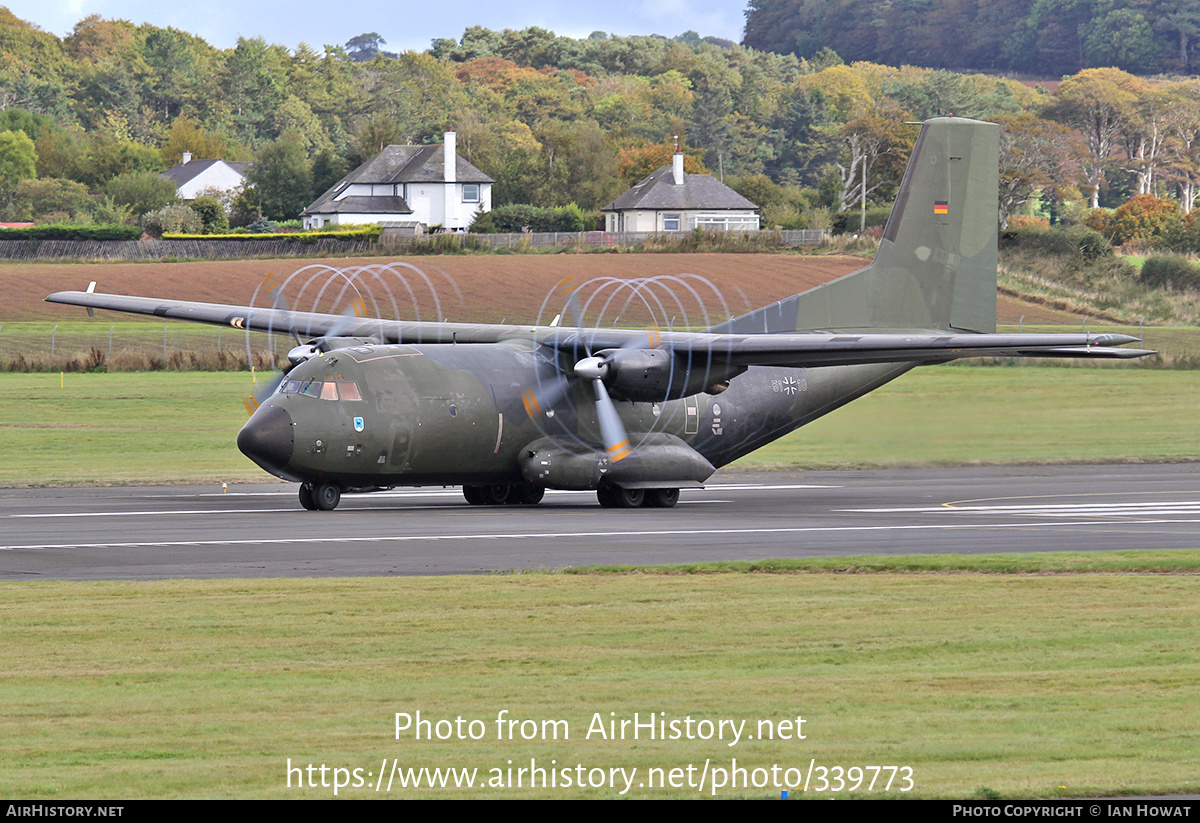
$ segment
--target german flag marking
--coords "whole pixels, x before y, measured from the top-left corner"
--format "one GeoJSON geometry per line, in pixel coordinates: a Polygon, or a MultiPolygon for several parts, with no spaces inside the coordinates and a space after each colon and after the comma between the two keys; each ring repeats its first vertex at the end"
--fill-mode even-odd
{"type": "Polygon", "coordinates": [[[949,215],[949,206],[948,201],[934,201],[934,215],[949,215]]]}

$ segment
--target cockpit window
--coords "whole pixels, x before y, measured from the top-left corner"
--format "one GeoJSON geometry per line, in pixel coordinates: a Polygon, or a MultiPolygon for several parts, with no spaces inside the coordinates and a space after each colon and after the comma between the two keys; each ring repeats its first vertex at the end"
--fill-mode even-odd
{"type": "Polygon", "coordinates": [[[329,401],[362,401],[362,396],[356,382],[345,381],[329,381],[309,380],[305,381],[291,380],[284,380],[276,391],[281,394],[300,394],[329,401]]]}

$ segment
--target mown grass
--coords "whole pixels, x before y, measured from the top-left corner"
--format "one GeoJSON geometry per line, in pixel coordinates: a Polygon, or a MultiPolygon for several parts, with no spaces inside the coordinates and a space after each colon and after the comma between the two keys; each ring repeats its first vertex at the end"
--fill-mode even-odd
{"type": "MultiPolygon", "coordinates": [[[[0,588],[0,705],[0,793],[14,798],[332,797],[331,788],[287,788],[286,762],[377,771],[386,756],[409,766],[499,768],[539,765],[631,768],[713,766],[771,767],[906,765],[913,768],[915,796],[968,798],[986,787],[1004,798],[1195,792],[1198,752],[1200,577],[1078,574],[1058,575],[902,574],[515,575],[506,577],[3,584],[0,588]],[[631,719],[634,714],[748,721],[805,718],[805,740],[606,740],[585,736],[593,717],[631,719]],[[427,719],[482,719],[486,733],[482,740],[419,740],[395,732],[395,712],[419,712],[427,719]],[[496,740],[495,718],[504,709],[513,719],[567,720],[569,740],[496,740]]],[[[612,789],[392,790],[395,797],[614,797],[612,789]]],[[[652,789],[634,786],[632,797],[698,797],[696,788],[652,789]]],[[[778,788],[738,788],[717,796],[778,797],[778,788]]],[[[338,796],[382,797],[362,787],[338,796]]]]}
{"type": "Polygon", "coordinates": [[[733,464],[738,468],[851,467],[1026,463],[1125,462],[1189,460],[1200,458],[1200,433],[1195,424],[1200,412],[1200,384],[1192,372],[1124,369],[1070,369],[980,366],[921,368],[733,464]]]}
{"type": "MultiPolygon", "coordinates": [[[[944,367],[920,369],[737,462],[734,467],[791,469],[887,466],[1190,460],[1200,458],[1200,433],[1195,425],[1200,408],[1200,384],[1189,371],[1117,369],[1067,369],[986,366],[971,368],[944,367]]],[[[236,450],[236,434],[247,416],[241,401],[254,387],[249,373],[151,372],[103,374],[2,374],[0,382],[0,485],[32,485],[262,481],[266,476],[236,450]]]]}

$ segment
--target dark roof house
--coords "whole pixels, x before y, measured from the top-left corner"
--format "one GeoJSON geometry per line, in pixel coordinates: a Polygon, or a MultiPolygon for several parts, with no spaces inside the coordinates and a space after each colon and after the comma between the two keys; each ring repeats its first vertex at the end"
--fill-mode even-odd
{"type": "Polygon", "coordinates": [[[247,162],[229,161],[218,159],[192,160],[191,153],[184,151],[182,161],[159,175],[175,184],[180,198],[186,200],[192,200],[209,191],[221,194],[235,194],[241,190],[245,184],[245,173],[251,164],[247,162]]]}
{"type": "Polygon", "coordinates": [[[683,170],[683,153],[675,153],[672,165],[661,167],[622,195],[602,208],[606,214],[606,231],[617,232],[687,231],[698,227],[722,230],[758,230],[759,222],[756,205],[710,175],[686,174],[683,170]]]}
{"type": "Polygon", "coordinates": [[[309,206],[303,213],[305,228],[314,228],[329,224],[362,224],[412,221],[429,226],[442,226],[449,229],[465,229],[473,220],[477,212],[490,210],[492,179],[457,154],[455,132],[446,132],[444,144],[424,146],[388,146],[370,160],[344,177],[309,206]]]}

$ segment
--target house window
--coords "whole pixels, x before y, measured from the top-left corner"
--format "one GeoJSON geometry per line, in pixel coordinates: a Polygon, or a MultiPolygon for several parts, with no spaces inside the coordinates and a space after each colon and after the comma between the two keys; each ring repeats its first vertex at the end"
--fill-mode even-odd
{"type": "Polygon", "coordinates": [[[679,231],[681,227],[681,215],[677,213],[675,214],[664,214],[663,219],[663,231],[679,231]]]}
{"type": "Polygon", "coordinates": [[[480,189],[479,184],[463,184],[463,202],[479,202],[480,198],[480,189]]]}

